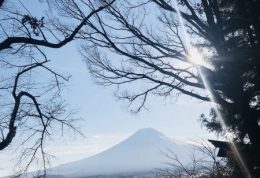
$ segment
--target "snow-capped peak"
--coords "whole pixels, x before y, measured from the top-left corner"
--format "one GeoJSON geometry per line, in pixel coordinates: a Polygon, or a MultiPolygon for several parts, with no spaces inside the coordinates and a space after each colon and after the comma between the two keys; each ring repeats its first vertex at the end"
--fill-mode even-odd
{"type": "Polygon", "coordinates": [[[106,175],[136,172],[152,171],[156,168],[160,168],[165,166],[164,163],[168,161],[166,157],[163,153],[164,151],[171,150],[182,158],[187,157],[190,147],[186,145],[183,145],[176,143],[170,139],[160,132],[152,128],[145,128],[139,130],[131,136],[118,144],[103,152],[91,157],[59,166],[52,169],[51,173],[57,175],[62,175],[68,177],[80,177],[94,175],[106,175]]]}

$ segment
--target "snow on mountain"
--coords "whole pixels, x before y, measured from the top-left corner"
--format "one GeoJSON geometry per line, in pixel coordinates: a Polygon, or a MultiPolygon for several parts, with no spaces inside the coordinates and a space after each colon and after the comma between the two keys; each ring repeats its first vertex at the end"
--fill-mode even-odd
{"type": "Polygon", "coordinates": [[[99,175],[106,175],[121,174],[137,172],[143,172],[152,171],[158,168],[166,167],[165,163],[169,161],[163,153],[166,153],[168,149],[176,154],[182,160],[187,163],[192,149],[192,145],[182,144],[178,143],[168,138],[163,134],[151,128],[146,128],[138,131],[134,134],[128,138],[118,144],[107,150],[94,156],[77,161],[61,165],[54,168],[48,173],[54,175],[62,175],[68,177],[79,177],[99,175]]]}

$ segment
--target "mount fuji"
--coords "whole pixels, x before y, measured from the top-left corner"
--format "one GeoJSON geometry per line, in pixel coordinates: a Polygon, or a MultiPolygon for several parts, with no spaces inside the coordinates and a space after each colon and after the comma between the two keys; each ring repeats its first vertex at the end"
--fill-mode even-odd
{"type": "Polygon", "coordinates": [[[107,150],[91,157],[86,158],[78,161],[72,162],[55,167],[48,171],[48,175],[53,175],[50,177],[68,177],[72,178],[85,177],[94,177],[100,175],[124,175],[136,173],[140,173],[153,171],[157,169],[166,167],[165,163],[171,161],[164,155],[170,150],[177,155],[184,163],[188,163],[189,159],[189,156],[193,149],[193,145],[179,143],[167,137],[163,134],[156,130],[151,128],[147,128],[139,130],[131,136],[118,144],[107,150]]]}

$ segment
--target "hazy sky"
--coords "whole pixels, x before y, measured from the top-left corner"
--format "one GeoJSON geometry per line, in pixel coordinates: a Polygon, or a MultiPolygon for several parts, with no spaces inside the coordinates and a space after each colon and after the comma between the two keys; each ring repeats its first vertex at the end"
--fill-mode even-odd
{"type": "MultiPolygon", "coordinates": [[[[202,128],[198,120],[201,113],[207,113],[209,108],[209,103],[203,103],[194,99],[180,96],[178,100],[172,99],[165,100],[164,98],[151,98],[148,103],[148,111],[143,111],[136,115],[130,113],[127,108],[128,103],[121,101],[117,101],[113,95],[115,88],[103,87],[95,84],[88,73],[85,63],[77,51],[77,44],[70,44],[61,49],[48,50],[48,57],[53,60],[50,66],[59,71],[72,76],[71,80],[65,86],[63,92],[63,97],[69,104],[71,108],[77,110],[77,117],[83,118],[80,124],[82,132],[87,136],[84,138],[71,134],[64,140],[59,137],[52,143],[48,146],[48,150],[55,155],[57,159],[53,163],[54,165],[62,162],[66,162],[83,158],[97,153],[115,144],[141,128],[150,127],[157,129],[168,136],[180,140],[195,140],[206,139],[212,137],[206,130],[202,128]],[[59,145],[58,147],[54,145],[59,145]]],[[[0,152],[0,176],[12,173],[12,168],[16,160],[12,160],[16,156],[13,149],[11,152],[0,152]]]]}

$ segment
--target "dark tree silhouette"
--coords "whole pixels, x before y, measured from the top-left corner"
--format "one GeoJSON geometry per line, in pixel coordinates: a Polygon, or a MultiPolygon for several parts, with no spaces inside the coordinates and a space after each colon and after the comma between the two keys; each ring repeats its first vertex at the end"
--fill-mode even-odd
{"type": "MultiPolygon", "coordinates": [[[[93,15],[105,9],[113,2],[94,3],[91,1],[85,3],[87,6],[86,11],[87,15],[78,23],[70,26],[70,32],[60,31],[60,19],[55,19],[50,13],[48,17],[35,18],[26,6],[26,2],[22,1],[18,1],[14,4],[10,1],[0,1],[0,66],[1,70],[0,79],[0,114],[0,150],[6,150],[14,141],[21,149],[21,155],[19,162],[23,168],[21,173],[25,172],[32,163],[38,159],[42,161],[41,168],[45,170],[48,159],[48,155],[45,151],[44,147],[48,141],[59,132],[63,132],[63,128],[66,127],[80,133],[74,122],[78,119],[73,118],[72,112],[69,112],[60,95],[60,90],[63,83],[69,80],[69,76],[63,75],[52,69],[48,64],[50,60],[45,50],[52,48],[60,48],[74,40],[75,36],[93,15]]],[[[53,10],[59,7],[49,1],[49,7],[53,10]]]]}
{"type": "MultiPolygon", "coordinates": [[[[210,131],[231,135],[243,156],[246,164],[253,176],[258,177],[260,165],[260,128],[259,123],[260,115],[259,104],[260,82],[259,71],[260,10],[260,2],[253,0],[164,0],[117,1],[110,6],[110,1],[96,1],[92,3],[88,1],[63,0],[48,1],[50,6],[54,5],[59,14],[68,19],[73,25],[64,24],[58,19],[52,21],[52,30],[45,25],[45,18],[37,18],[28,13],[18,13],[5,7],[5,1],[0,1],[3,15],[7,14],[0,25],[2,31],[1,35],[0,52],[4,55],[1,59],[2,65],[15,69],[19,68],[18,74],[1,79],[1,90],[6,92],[10,95],[13,102],[6,103],[2,110],[8,115],[2,115],[1,123],[2,137],[1,145],[3,149],[10,144],[17,129],[15,123],[23,119],[23,114],[32,118],[37,117],[42,129],[52,117],[47,115],[49,108],[43,112],[44,105],[39,103],[38,93],[33,93],[35,84],[31,82],[32,70],[41,68],[53,74],[55,80],[66,79],[46,66],[48,60],[40,48],[60,48],[75,38],[83,42],[81,53],[85,58],[91,72],[98,82],[104,85],[116,85],[120,90],[117,94],[118,98],[127,100],[134,104],[132,110],[138,113],[144,106],[150,94],[166,97],[176,97],[182,94],[195,98],[202,101],[215,103],[216,107],[211,110],[209,117],[202,115],[201,120],[210,131]],[[26,62],[15,63],[7,58],[11,56],[26,56],[26,62]],[[199,52],[208,63],[207,64],[199,63],[199,52]],[[225,127],[221,126],[220,118],[224,119],[225,127]],[[32,51],[38,53],[37,60],[35,55],[32,51]],[[44,60],[38,59],[41,54],[44,60]],[[96,13],[102,9],[102,13],[96,13]],[[209,90],[210,96],[205,90],[209,90]],[[99,8],[94,8],[99,4],[99,8]],[[21,80],[21,76],[26,78],[21,80]],[[4,23],[9,21],[13,23],[4,23]]],[[[55,86],[60,86],[57,81],[55,86]]]]}
{"type": "MultiPolygon", "coordinates": [[[[119,1],[108,8],[101,14],[96,14],[92,21],[88,21],[87,26],[75,37],[86,41],[82,48],[82,54],[85,58],[91,72],[98,82],[104,85],[117,85],[123,92],[117,93],[118,97],[137,104],[133,110],[137,112],[144,108],[146,100],[150,94],[168,97],[184,94],[203,101],[215,103],[216,107],[212,111],[209,117],[202,115],[202,122],[212,131],[224,134],[232,134],[234,140],[244,154],[245,161],[253,175],[260,171],[260,130],[259,121],[260,117],[259,104],[259,49],[260,5],[258,1],[250,0],[199,0],[195,1],[185,0],[145,0],[141,1],[119,1]],[[195,62],[197,53],[197,49],[209,63],[206,65],[195,62]],[[220,125],[220,118],[224,120],[225,128],[220,125]],[[183,23],[188,34],[183,33],[183,23]],[[210,95],[206,94],[205,89],[209,90],[210,95]],[[216,110],[221,112],[221,117],[216,110]],[[136,87],[131,86],[136,83],[136,87]]],[[[70,13],[70,18],[81,19],[85,16],[83,11],[80,7],[74,11],[63,8],[66,13],[70,13]]]]}

